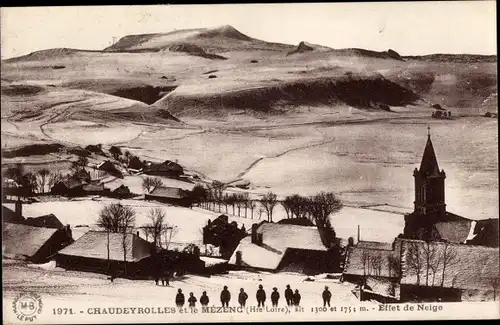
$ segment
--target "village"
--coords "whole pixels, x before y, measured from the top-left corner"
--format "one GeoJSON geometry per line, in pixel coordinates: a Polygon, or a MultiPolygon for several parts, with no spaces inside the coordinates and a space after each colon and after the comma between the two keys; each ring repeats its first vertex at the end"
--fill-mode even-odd
{"type": "MultiPolygon", "coordinates": [[[[258,284],[264,283],[270,295],[272,286],[277,286],[282,295],[286,284],[296,287],[300,282],[303,300],[325,305],[324,287],[330,287],[328,301],[369,301],[382,303],[425,302],[489,301],[498,299],[499,271],[499,233],[498,218],[475,220],[447,212],[445,200],[445,171],[440,169],[429,131],[420,166],[414,170],[415,198],[413,211],[391,215],[400,228],[390,232],[376,227],[378,214],[388,214],[383,205],[372,210],[346,206],[333,192],[321,192],[313,196],[292,195],[281,198],[271,192],[261,195],[248,192],[245,185],[231,186],[186,170],[175,161],[150,162],[115,147],[105,148],[99,145],[73,149],[78,157],[67,174],[41,169],[35,173],[25,172],[21,164],[3,170],[2,199],[4,277],[7,292],[18,283],[25,286],[42,275],[61,279],[55,281],[64,283],[66,274],[79,275],[69,281],[76,281],[89,273],[88,281],[118,285],[123,281],[133,288],[134,283],[173,287],[171,304],[175,290],[193,286],[211,293],[212,305],[219,305],[218,296],[223,284],[242,279],[249,282],[247,291],[251,297],[258,284]],[[339,215],[348,220],[349,226],[342,225],[339,215]]],[[[239,284],[233,284],[230,288],[236,296],[239,284]]],[[[84,286],[76,292],[86,291],[84,286]]]]}

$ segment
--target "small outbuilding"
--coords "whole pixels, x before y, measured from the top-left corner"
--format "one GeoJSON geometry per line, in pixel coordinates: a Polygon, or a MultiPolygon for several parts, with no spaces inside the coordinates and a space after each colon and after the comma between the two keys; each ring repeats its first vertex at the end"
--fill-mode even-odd
{"type": "Polygon", "coordinates": [[[180,188],[166,187],[159,187],[154,190],[150,193],[145,195],[145,200],[153,200],[158,201],[164,203],[175,205],[188,207],[192,205],[192,200],[189,195],[189,192],[180,188]]]}

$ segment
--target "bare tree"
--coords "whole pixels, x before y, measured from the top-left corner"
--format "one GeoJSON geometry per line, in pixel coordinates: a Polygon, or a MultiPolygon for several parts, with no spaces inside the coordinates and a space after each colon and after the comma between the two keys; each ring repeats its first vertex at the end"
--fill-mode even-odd
{"type": "Polygon", "coordinates": [[[374,273],[374,275],[380,276],[381,274],[382,262],[382,258],[380,254],[374,254],[371,258],[371,266],[374,273]]]}
{"type": "Polygon", "coordinates": [[[334,193],[330,192],[320,192],[320,193],[311,198],[311,213],[315,222],[318,227],[325,227],[328,221],[328,217],[332,214],[340,210],[343,206],[341,201],[336,197],[334,193]]]}
{"type": "Polygon", "coordinates": [[[274,209],[277,203],[278,203],[276,194],[272,192],[268,192],[260,201],[261,204],[267,214],[268,218],[268,221],[272,222],[273,212],[274,209]]]}
{"type": "Polygon", "coordinates": [[[389,271],[389,276],[398,277],[399,277],[400,273],[399,271],[400,265],[399,259],[396,256],[391,254],[387,256],[388,262],[387,260],[389,271]]]}
{"type": "Polygon", "coordinates": [[[64,176],[59,172],[55,172],[48,175],[47,179],[47,183],[49,190],[56,184],[64,180],[64,176]]]}
{"type": "Polygon", "coordinates": [[[151,193],[152,192],[156,189],[163,186],[163,181],[162,183],[161,179],[152,177],[147,177],[143,179],[142,183],[142,187],[147,193],[151,193]]]}
{"type": "Polygon", "coordinates": [[[167,223],[163,225],[162,233],[164,238],[165,244],[165,249],[168,250],[173,238],[177,235],[178,231],[178,227],[167,223]]]}
{"type": "Polygon", "coordinates": [[[146,229],[150,229],[149,233],[152,235],[155,247],[161,247],[161,237],[163,230],[165,220],[166,216],[165,211],[160,208],[150,208],[148,215],[148,219],[151,221],[146,225],[146,229]]]}
{"type": "Polygon", "coordinates": [[[422,268],[422,264],[423,264],[421,255],[422,255],[419,248],[419,244],[416,242],[409,242],[408,245],[407,253],[407,257],[406,261],[408,268],[415,272],[417,280],[417,285],[420,285],[420,275],[422,268]]]}
{"type": "Polygon", "coordinates": [[[33,195],[36,190],[38,189],[37,178],[35,174],[30,172],[24,174],[22,178],[21,185],[24,189],[23,193],[25,196],[29,196],[33,195]]]}
{"type": "Polygon", "coordinates": [[[498,274],[497,275],[489,278],[489,283],[491,286],[493,290],[493,296],[495,302],[496,300],[496,294],[498,290],[500,283],[500,278],[498,274]]]}
{"type": "Polygon", "coordinates": [[[432,286],[433,285],[434,285],[435,274],[436,274],[439,263],[439,259],[437,255],[438,251],[437,250],[437,245],[432,244],[429,242],[425,242],[422,246],[422,255],[424,262],[425,260],[426,282],[426,286],[430,285],[429,284],[429,274],[430,270],[433,274],[432,286]]]}
{"type": "Polygon", "coordinates": [[[329,216],[334,213],[340,210],[343,206],[341,201],[336,197],[334,193],[330,192],[329,193],[322,192],[310,198],[309,202],[310,206],[310,211],[316,225],[321,235],[322,240],[324,245],[329,248],[335,243],[335,239],[336,235],[334,229],[330,223],[329,216]]]}
{"type": "Polygon", "coordinates": [[[256,205],[255,201],[251,200],[249,200],[248,203],[248,208],[250,209],[251,213],[251,217],[253,220],[254,215],[254,211],[256,207],[256,205]]]}
{"type": "Polygon", "coordinates": [[[37,178],[38,188],[39,188],[41,193],[45,193],[45,188],[47,181],[48,176],[50,175],[50,171],[46,168],[41,168],[37,173],[37,178]]]}
{"type": "Polygon", "coordinates": [[[245,200],[242,194],[236,194],[236,203],[235,201],[238,211],[238,217],[242,216],[241,215],[240,212],[242,207],[246,206],[245,205],[245,200]]]}
{"type": "Polygon", "coordinates": [[[223,193],[225,186],[225,184],[219,181],[215,180],[214,180],[211,187],[212,189],[212,193],[214,200],[218,205],[219,209],[219,213],[220,212],[223,199],[223,193]]]}
{"type": "Polygon", "coordinates": [[[360,255],[361,262],[363,266],[363,275],[365,276],[370,274],[370,252],[367,250],[363,250],[361,256],[360,255]]]}
{"type": "Polygon", "coordinates": [[[107,231],[114,233],[121,233],[125,231],[135,224],[135,211],[131,207],[125,206],[120,203],[115,203],[104,206],[100,213],[97,221],[97,225],[107,231]]]}
{"type": "Polygon", "coordinates": [[[450,244],[446,242],[443,247],[442,251],[442,255],[441,257],[443,264],[441,283],[441,287],[445,286],[444,285],[446,268],[455,264],[458,263],[459,260],[457,256],[456,250],[450,244]]]}
{"type": "Polygon", "coordinates": [[[198,184],[196,184],[190,192],[190,196],[193,203],[197,203],[199,205],[207,200],[208,196],[208,192],[206,188],[202,185],[198,184]]]}
{"type": "MultiPolygon", "coordinates": [[[[97,225],[107,231],[107,243],[108,265],[109,268],[110,244],[110,233],[122,233],[122,240],[123,256],[125,264],[126,265],[126,256],[128,243],[127,242],[127,232],[135,226],[135,211],[130,207],[124,206],[120,203],[107,205],[100,211],[97,225]]],[[[126,273],[126,266],[125,267],[125,275],[126,273]]]]}
{"type": "Polygon", "coordinates": [[[127,273],[126,263],[127,261],[127,253],[129,244],[132,245],[133,241],[129,234],[130,230],[135,226],[135,212],[131,208],[127,208],[124,212],[121,218],[121,223],[120,227],[122,235],[122,244],[123,254],[124,266],[124,270],[125,276],[127,273]],[[129,237],[131,241],[127,241],[127,237],[129,237]]]}
{"type": "Polygon", "coordinates": [[[240,199],[245,210],[245,218],[247,218],[247,211],[249,207],[249,200],[250,202],[249,194],[246,192],[245,192],[240,195],[240,199]]]}
{"type": "Polygon", "coordinates": [[[235,206],[237,199],[237,195],[233,193],[234,194],[227,194],[226,201],[227,204],[232,206],[232,214],[235,215],[235,206]]]}
{"type": "Polygon", "coordinates": [[[292,212],[294,209],[294,200],[293,196],[287,196],[284,200],[280,202],[284,209],[286,214],[287,218],[293,218],[293,212],[292,212]]]}

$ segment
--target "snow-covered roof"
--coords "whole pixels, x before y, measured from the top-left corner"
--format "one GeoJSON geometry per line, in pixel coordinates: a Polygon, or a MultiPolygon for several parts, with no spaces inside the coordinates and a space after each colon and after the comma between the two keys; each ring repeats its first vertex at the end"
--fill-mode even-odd
{"type": "Polygon", "coordinates": [[[432,285],[432,279],[434,279],[434,285],[448,288],[492,290],[492,281],[499,278],[499,252],[498,248],[471,245],[453,244],[449,244],[441,242],[432,242],[428,244],[423,241],[402,239],[401,262],[401,271],[402,273],[401,284],[417,285],[417,272],[411,261],[416,259],[417,254],[410,252],[419,252],[418,256],[420,257],[422,266],[420,270],[420,285],[432,285]],[[427,255],[431,256],[430,265],[436,265],[436,273],[430,272],[430,279],[428,283],[426,280],[426,272],[425,261],[427,255]],[[443,256],[448,256],[446,263],[443,263],[444,259],[443,256]],[[443,277],[443,264],[446,264],[443,277]],[[428,250],[433,254],[425,254],[428,250]]]}
{"type": "Polygon", "coordinates": [[[230,259],[229,264],[235,265],[237,252],[241,252],[242,263],[241,266],[273,270],[277,268],[284,256],[287,249],[299,249],[306,250],[327,251],[326,247],[323,245],[318,231],[316,227],[310,227],[282,224],[264,222],[256,229],[257,233],[262,235],[262,244],[258,245],[251,242],[251,235],[243,238],[230,259]]]}
{"type": "MultiPolygon", "coordinates": [[[[72,244],[61,250],[58,254],[98,259],[108,259],[108,233],[101,231],[88,231],[72,244]]],[[[138,261],[150,255],[150,243],[139,237],[134,234],[125,234],[126,260],[132,262],[138,261]]],[[[109,260],[124,261],[123,235],[121,233],[109,233],[109,260]]]]}
{"type": "Polygon", "coordinates": [[[58,229],[41,227],[34,227],[20,224],[4,223],[3,235],[2,240],[3,255],[11,257],[29,257],[34,256],[47,241],[56,233],[58,229]]]}
{"type": "Polygon", "coordinates": [[[362,275],[369,275],[383,277],[397,277],[399,272],[399,255],[396,251],[384,249],[383,245],[380,245],[380,248],[370,247],[363,245],[349,248],[344,267],[344,274],[364,276],[362,275]],[[391,259],[398,262],[391,262],[391,259]]]}

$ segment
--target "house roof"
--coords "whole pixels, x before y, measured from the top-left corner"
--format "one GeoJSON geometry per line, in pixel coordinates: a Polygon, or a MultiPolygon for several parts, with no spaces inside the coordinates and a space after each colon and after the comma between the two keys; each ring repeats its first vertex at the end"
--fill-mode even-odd
{"type": "Polygon", "coordinates": [[[10,222],[17,223],[21,223],[25,221],[24,217],[16,215],[15,211],[14,211],[7,207],[3,205],[2,206],[2,218],[3,222],[10,222]]]}
{"type": "Polygon", "coordinates": [[[55,187],[60,186],[62,185],[68,189],[72,189],[80,187],[88,183],[83,180],[79,179],[70,178],[70,179],[65,180],[56,184],[55,187]]]}
{"type": "Polygon", "coordinates": [[[23,258],[34,256],[39,250],[58,230],[54,228],[36,227],[20,224],[5,223],[3,230],[2,247],[3,255],[8,257],[23,258]]]}
{"type": "Polygon", "coordinates": [[[182,172],[183,170],[182,166],[176,163],[169,160],[167,160],[159,164],[155,163],[154,163],[146,167],[146,171],[167,172],[182,172]]]}
{"type": "MultiPolygon", "coordinates": [[[[390,263],[390,259],[393,259],[399,263],[400,258],[398,252],[391,250],[369,247],[362,247],[358,246],[350,247],[347,254],[344,269],[344,274],[357,275],[361,276],[365,275],[369,275],[383,277],[396,277],[400,270],[395,270],[394,265],[390,263]],[[380,268],[376,266],[380,264],[380,268]]],[[[384,245],[379,246],[385,248],[384,245]]],[[[380,243],[385,244],[387,243],[380,243]]]]}
{"type": "MultiPolygon", "coordinates": [[[[498,248],[468,245],[448,244],[441,242],[431,242],[428,250],[426,243],[422,241],[403,239],[401,245],[401,263],[402,273],[401,284],[406,284],[417,285],[417,273],[420,274],[420,285],[426,285],[426,271],[425,264],[426,257],[425,250],[430,251],[435,251],[434,256],[430,263],[432,265],[437,265],[434,286],[441,286],[443,271],[443,255],[454,256],[453,258],[448,258],[445,269],[443,287],[449,288],[491,290],[491,280],[499,277],[499,253],[498,248]],[[423,266],[419,273],[413,265],[412,256],[417,256],[411,252],[419,253],[423,266]]],[[[432,286],[432,271],[427,285],[432,286]]]]}
{"type": "MultiPolygon", "coordinates": [[[[89,231],[72,244],[61,250],[61,251],[57,254],[106,260],[108,259],[108,233],[103,231],[89,231]]],[[[130,262],[138,261],[146,257],[150,256],[150,251],[151,245],[150,243],[134,234],[125,234],[125,246],[126,260],[130,262]]],[[[124,261],[123,237],[122,233],[109,233],[109,260],[124,261]]]]}
{"type": "Polygon", "coordinates": [[[121,185],[112,191],[115,193],[123,193],[127,194],[131,192],[130,191],[129,187],[122,184],[123,185],[121,185]]]}
{"type": "Polygon", "coordinates": [[[475,222],[475,225],[471,235],[470,236],[467,243],[473,244],[478,243],[482,245],[497,247],[499,246],[499,218],[494,218],[490,219],[479,220],[475,222]]]}
{"type": "Polygon", "coordinates": [[[385,242],[365,241],[359,241],[356,246],[356,247],[361,248],[374,249],[387,250],[391,251],[393,250],[392,245],[392,243],[385,242]]]}
{"type": "Polygon", "coordinates": [[[105,189],[106,189],[104,184],[87,184],[83,186],[83,190],[86,191],[105,191],[105,189]]]}
{"type": "Polygon", "coordinates": [[[47,214],[49,215],[45,215],[33,218],[30,217],[26,219],[25,224],[36,227],[44,227],[49,228],[60,229],[64,228],[64,226],[60,220],[53,214],[47,214]]]}
{"type": "Polygon", "coordinates": [[[184,190],[180,189],[181,188],[165,187],[159,187],[152,191],[149,195],[152,196],[168,198],[181,199],[187,197],[187,195],[184,190]]]}
{"type": "Polygon", "coordinates": [[[279,265],[287,249],[298,249],[309,250],[326,251],[327,249],[322,243],[319,232],[316,227],[310,227],[262,222],[257,229],[257,233],[262,235],[262,244],[258,245],[251,242],[251,235],[243,238],[230,259],[228,264],[236,264],[236,253],[240,250],[242,258],[242,265],[256,268],[267,269],[276,269],[279,265]]]}
{"type": "Polygon", "coordinates": [[[471,231],[471,227],[476,223],[470,220],[464,220],[462,221],[455,221],[439,222],[434,225],[441,239],[451,242],[456,243],[465,243],[466,239],[468,238],[471,231]]]}

